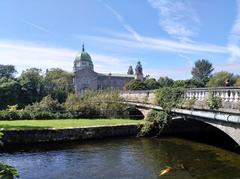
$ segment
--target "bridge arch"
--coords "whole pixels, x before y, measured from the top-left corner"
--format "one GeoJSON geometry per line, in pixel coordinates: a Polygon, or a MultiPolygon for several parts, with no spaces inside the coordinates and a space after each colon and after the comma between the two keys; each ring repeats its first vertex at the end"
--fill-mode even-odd
{"type": "Polygon", "coordinates": [[[179,136],[181,136],[185,138],[193,139],[208,142],[212,144],[214,144],[226,147],[227,145],[230,148],[234,147],[239,146],[238,139],[234,138],[234,136],[231,131],[231,133],[230,133],[224,128],[214,124],[211,122],[206,122],[205,118],[204,120],[200,118],[196,118],[176,117],[178,118],[173,118],[166,127],[162,131],[164,135],[169,134],[179,136]]]}
{"type": "Polygon", "coordinates": [[[144,110],[137,108],[135,106],[131,106],[126,109],[128,115],[130,119],[134,119],[138,120],[146,118],[145,117],[145,115],[144,110]]]}

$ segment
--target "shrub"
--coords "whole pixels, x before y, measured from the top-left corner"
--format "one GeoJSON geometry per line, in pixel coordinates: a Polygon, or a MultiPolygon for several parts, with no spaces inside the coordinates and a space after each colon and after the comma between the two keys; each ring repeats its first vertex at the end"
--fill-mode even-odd
{"type": "Polygon", "coordinates": [[[210,87],[215,87],[224,86],[228,85],[226,86],[233,86],[233,85],[236,81],[236,76],[234,76],[234,74],[228,72],[222,71],[221,72],[215,73],[210,79],[207,85],[210,87]],[[229,80],[228,84],[226,84],[226,80],[229,80]]]}
{"type": "Polygon", "coordinates": [[[183,107],[187,108],[188,109],[193,109],[194,105],[196,101],[196,98],[191,98],[193,99],[184,100],[183,103],[183,107]]]}
{"type": "Polygon", "coordinates": [[[2,163],[0,163],[0,178],[3,179],[14,179],[14,177],[20,178],[19,177],[19,175],[17,170],[12,166],[2,163]]]}
{"type": "Polygon", "coordinates": [[[169,118],[169,114],[163,111],[161,111],[151,110],[148,114],[146,118],[146,122],[145,123],[139,134],[139,136],[148,136],[159,135],[164,127],[167,123],[169,118]]]}
{"type": "Polygon", "coordinates": [[[25,108],[26,110],[35,111],[43,111],[54,112],[62,110],[62,106],[61,105],[58,101],[53,99],[49,94],[48,96],[46,96],[39,102],[37,102],[31,105],[26,106],[25,108]]]}
{"type": "Polygon", "coordinates": [[[222,107],[222,99],[219,97],[215,96],[212,94],[210,94],[208,100],[207,99],[207,104],[210,109],[220,109],[218,108],[222,107]]]}
{"type": "Polygon", "coordinates": [[[4,111],[0,111],[0,120],[15,120],[20,118],[18,114],[18,112],[14,111],[10,111],[2,110],[4,111]]]}
{"type": "Polygon", "coordinates": [[[31,113],[33,113],[31,111],[21,110],[23,111],[18,111],[19,119],[23,119],[21,120],[26,119],[32,119],[31,113]]]}
{"type": "Polygon", "coordinates": [[[167,88],[162,88],[158,90],[156,90],[156,104],[162,107],[164,111],[168,112],[172,110],[171,109],[175,107],[179,104],[181,103],[182,99],[183,92],[184,92],[182,88],[177,88],[165,87],[167,88]]]}

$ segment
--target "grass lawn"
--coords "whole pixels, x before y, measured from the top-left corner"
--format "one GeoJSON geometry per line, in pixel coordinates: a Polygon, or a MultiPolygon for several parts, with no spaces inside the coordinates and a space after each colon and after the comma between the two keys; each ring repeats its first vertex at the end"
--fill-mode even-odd
{"type": "Polygon", "coordinates": [[[58,120],[25,120],[5,121],[0,121],[0,129],[2,130],[6,129],[10,130],[17,129],[21,130],[24,129],[35,129],[54,128],[61,128],[76,127],[95,126],[109,125],[128,124],[138,124],[143,123],[143,120],[139,120],[119,119],[60,119],[58,120]]]}

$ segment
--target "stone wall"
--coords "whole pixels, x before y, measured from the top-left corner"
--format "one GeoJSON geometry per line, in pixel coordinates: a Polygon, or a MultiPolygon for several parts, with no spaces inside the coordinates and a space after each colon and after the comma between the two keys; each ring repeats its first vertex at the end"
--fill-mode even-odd
{"type": "Polygon", "coordinates": [[[30,129],[24,130],[9,130],[3,131],[4,135],[2,141],[7,144],[20,144],[27,143],[50,142],[54,142],[69,141],[76,140],[97,139],[110,137],[131,136],[136,136],[139,131],[141,126],[139,125],[115,125],[113,126],[100,126],[88,127],[78,128],[56,129],[40,129],[28,130],[30,129]]]}
{"type": "Polygon", "coordinates": [[[122,90],[126,83],[133,79],[134,79],[134,77],[126,76],[116,76],[109,74],[110,75],[98,74],[98,89],[120,89],[122,90]]]}

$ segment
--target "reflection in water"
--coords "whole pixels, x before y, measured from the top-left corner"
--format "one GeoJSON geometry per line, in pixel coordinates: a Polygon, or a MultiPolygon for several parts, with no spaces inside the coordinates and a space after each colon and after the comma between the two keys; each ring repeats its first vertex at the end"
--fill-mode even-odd
{"type": "Polygon", "coordinates": [[[0,160],[12,165],[19,169],[20,174],[23,179],[55,179],[66,178],[68,179],[91,178],[158,178],[161,170],[168,166],[172,167],[172,171],[160,178],[219,178],[240,178],[240,155],[211,146],[180,139],[172,138],[151,139],[137,138],[130,138],[126,139],[111,139],[94,141],[90,141],[82,143],[70,143],[50,145],[29,146],[21,147],[9,153],[0,153],[0,160]]]}

